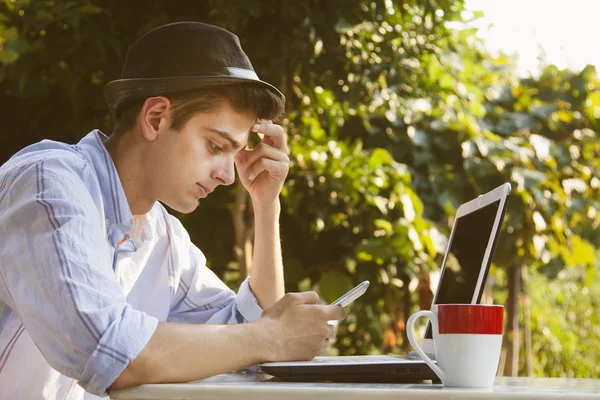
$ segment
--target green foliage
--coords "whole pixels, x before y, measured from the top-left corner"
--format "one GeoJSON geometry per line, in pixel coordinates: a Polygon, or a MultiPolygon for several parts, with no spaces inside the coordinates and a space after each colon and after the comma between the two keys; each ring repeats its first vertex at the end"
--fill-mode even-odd
{"type": "MultiPolygon", "coordinates": [[[[590,286],[598,269],[592,267],[598,242],[599,172],[600,84],[593,66],[576,73],[549,66],[538,78],[517,79],[511,59],[486,55],[474,29],[464,27],[462,1],[266,0],[121,2],[116,0],[49,1],[6,0],[0,3],[0,98],[1,162],[25,145],[44,138],[75,142],[89,129],[100,128],[109,133],[112,125],[101,87],[118,76],[128,47],[146,30],[167,22],[192,19],[214,23],[236,32],[260,77],[275,84],[287,95],[289,112],[283,122],[290,139],[292,167],[282,195],[283,211],[281,222],[287,291],[317,289],[328,302],[365,279],[372,281],[368,292],[351,309],[340,329],[335,351],[343,354],[397,352],[408,344],[402,340],[403,322],[420,304],[427,306],[426,296],[408,291],[410,282],[439,267],[452,214],[461,203],[509,180],[514,187],[492,274],[497,290],[503,291],[503,268],[520,262],[540,272],[531,276],[535,340],[536,373],[550,375],[553,367],[564,376],[589,376],[584,369],[600,363],[598,349],[577,338],[598,338],[598,333],[581,318],[597,307],[598,292],[590,286]],[[564,299],[578,303],[573,318],[559,316],[555,309],[571,307],[564,299]],[[567,320],[582,329],[565,330],[567,320]],[[577,297],[587,288],[589,297],[577,297]]],[[[180,216],[193,239],[205,253],[216,273],[232,282],[237,279],[231,219],[233,188],[221,188],[209,197],[194,215],[180,216]]]]}
{"type": "MultiPolygon", "coordinates": [[[[563,269],[554,280],[535,272],[529,277],[529,283],[532,306],[532,349],[535,356],[533,365],[535,376],[594,378],[600,377],[600,366],[597,361],[600,357],[600,316],[596,311],[600,305],[600,286],[589,281],[590,270],[580,267],[563,269]]],[[[597,262],[593,269],[596,274],[600,273],[600,266],[597,262]]],[[[525,359],[523,352],[521,360],[525,359]]]]}
{"type": "Polygon", "coordinates": [[[467,167],[477,175],[484,166],[514,183],[515,188],[507,230],[496,258],[497,262],[506,265],[520,261],[526,264],[540,266],[544,272],[554,276],[558,271],[553,265],[574,265],[591,266],[594,260],[594,248],[598,245],[597,225],[598,190],[597,143],[596,132],[599,126],[596,120],[587,117],[590,100],[600,89],[594,68],[589,67],[578,73],[557,70],[550,66],[538,80],[525,79],[496,92],[497,97],[492,97],[486,107],[488,111],[481,124],[487,131],[462,146],[470,160],[467,167]]]}

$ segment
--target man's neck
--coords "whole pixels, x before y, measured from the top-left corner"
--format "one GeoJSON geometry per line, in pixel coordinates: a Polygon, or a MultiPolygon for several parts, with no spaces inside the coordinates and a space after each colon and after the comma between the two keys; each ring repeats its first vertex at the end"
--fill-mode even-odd
{"type": "Polygon", "coordinates": [[[140,146],[135,144],[132,133],[128,132],[115,136],[113,133],[104,143],[104,144],[114,163],[129,206],[131,211],[134,216],[142,216],[148,213],[156,202],[156,200],[149,198],[146,193],[148,187],[143,168],[141,168],[144,164],[140,146]]]}

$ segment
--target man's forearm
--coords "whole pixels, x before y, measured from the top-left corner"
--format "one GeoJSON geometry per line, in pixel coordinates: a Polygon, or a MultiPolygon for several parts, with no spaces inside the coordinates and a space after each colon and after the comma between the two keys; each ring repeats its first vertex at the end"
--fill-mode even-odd
{"type": "Polygon", "coordinates": [[[278,200],[270,207],[254,207],[255,227],[254,254],[250,282],[250,286],[261,307],[265,309],[271,306],[284,295],[284,281],[279,228],[280,204],[278,200]]]}
{"type": "Polygon", "coordinates": [[[256,322],[252,323],[228,325],[206,325],[170,323],[161,322],[158,326],[152,338],[136,359],[132,361],[111,386],[111,390],[151,383],[186,382],[228,372],[269,359],[269,350],[264,342],[264,334],[260,332],[256,322]]]}

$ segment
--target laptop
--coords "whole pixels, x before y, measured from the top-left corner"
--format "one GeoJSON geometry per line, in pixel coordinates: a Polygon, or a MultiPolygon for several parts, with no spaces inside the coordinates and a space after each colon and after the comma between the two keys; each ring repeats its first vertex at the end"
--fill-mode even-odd
{"type": "MultiPolygon", "coordinates": [[[[475,304],[480,302],[503,220],[511,188],[511,184],[507,183],[462,205],[458,208],[442,264],[440,280],[432,304],[432,308],[439,304],[475,304]]],[[[408,355],[354,356],[317,357],[310,361],[261,363],[259,367],[263,372],[287,381],[372,382],[382,383],[395,382],[412,382],[425,380],[440,381],[433,371],[413,352],[408,355]]],[[[434,359],[434,350],[431,326],[429,322],[423,334],[422,348],[434,359]]]]}

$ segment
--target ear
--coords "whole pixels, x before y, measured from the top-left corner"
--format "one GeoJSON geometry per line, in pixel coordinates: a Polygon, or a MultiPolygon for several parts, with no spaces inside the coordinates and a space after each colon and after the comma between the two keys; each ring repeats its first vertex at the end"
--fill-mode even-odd
{"type": "Polygon", "coordinates": [[[169,99],[163,96],[158,97],[152,97],[145,100],[139,115],[141,130],[144,138],[149,141],[155,141],[160,132],[169,128],[171,124],[170,115],[170,111],[171,105],[169,99]]]}

